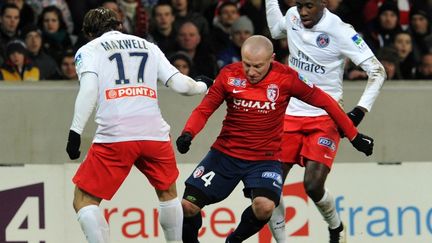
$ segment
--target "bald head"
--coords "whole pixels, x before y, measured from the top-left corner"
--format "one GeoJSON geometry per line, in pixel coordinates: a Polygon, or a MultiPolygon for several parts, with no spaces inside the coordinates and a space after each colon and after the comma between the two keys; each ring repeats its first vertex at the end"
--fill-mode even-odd
{"type": "Polygon", "coordinates": [[[270,40],[263,36],[255,35],[248,38],[243,44],[241,50],[242,61],[244,70],[246,75],[248,79],[251,83],[257,83],[261,81],[266,75],[268,73],[274,58],[273,50],[273,46],[270,40]]]}
{"type": "Polygon", "coordinates": [[[264,36],[258,35],[254,35],[246,39],[246,40],[243,44],[241,50],[242,57],[244,55],[250,56],[271,57],[273,53],[273,46],[270,40],[264,36]]]}

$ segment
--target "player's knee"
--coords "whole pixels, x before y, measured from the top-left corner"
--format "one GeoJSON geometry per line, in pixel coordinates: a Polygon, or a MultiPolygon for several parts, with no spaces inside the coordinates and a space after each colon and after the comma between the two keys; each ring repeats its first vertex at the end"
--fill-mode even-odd
{"type": "Polygon", "coordinates": [[[195,215],[200,212],[201,208],[194,204],[184,199],[183,198],[182,203],[183,213],[185,217],[191,217],[195,215]]]}
{"type": "Polygon", "coordinates": [[[324,184],[319,180],[313,179],[309,179],[305,178],[304,185],[305,190],[308,196],[312,198],[315,198],[317,194],[321,194],[321,193],[324,189],[324,184]]]}
{"type": "Polygon", "coordinates": [[[272,214],[275,207],[275,203],[271,200],[265,197],[255,197],[253,201],[252,206],[254,213],[257,219],[261,220],[265,220],[271,217],[272,214]]]}

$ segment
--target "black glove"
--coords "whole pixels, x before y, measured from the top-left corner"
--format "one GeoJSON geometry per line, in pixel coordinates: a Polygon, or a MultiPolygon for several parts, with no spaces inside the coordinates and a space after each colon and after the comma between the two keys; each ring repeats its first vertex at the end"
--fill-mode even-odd
{"type": "Polygon", "coordinates": [[[367,156],[371,155],[373,151],[374,141],[371,137],[358,133],[356,137],[351,141],[351,143],[358,151],[362,152],[367,156]]]}
{"type": "Polygon", "coordinates": [[[176,141],[177,149],[181,154],[184,154],[189,151],[189,150],[191,143],[192,139],[192,135],[188,132],[186,132],[182,134],[182,135],[178,137],[176,141]]]}
{"type": "MultiPolygon", "coordinates": [[[[355,107],[352,111],[348,112],[347,115],[356,127],[358,126],[364,117],[365,113],[360,109],[361,108],[355,107]]],[[[343,137],[344,139],[345,135],[341,129],[338,129],[339,133],[342,139],[343,137]]]]}
{"type": "Polygon", "coordinates": [[[69,133],[68,140],[66,150],[71,160],[74,160],[79,158],[80,156],[80,152],[79,148],[80,148],[81,139],[80,134],[79,134],[72,130],[71,129],[69,133]]]}
{"type": "Polygon", "coordinates": [[[208,90],[213,84],[214,80],[204,75],[199,75],[194,79],[197,81],[204,82],[206,85],[208,90]]]}
{"type": "Polygon", "coordinates": [[[356,107],[353,110],[347,113],[348,117],[352,120],[353,124],[357,127],[360,123],[364,117],[365,114],[360,108],[356,107]]]}

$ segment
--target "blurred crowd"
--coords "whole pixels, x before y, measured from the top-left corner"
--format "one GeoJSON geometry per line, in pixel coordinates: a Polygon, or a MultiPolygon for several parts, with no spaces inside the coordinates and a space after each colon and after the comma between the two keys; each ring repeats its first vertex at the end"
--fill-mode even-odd
{"type": "MultiPolygon", "coordinates": [[[[74,53],[88,41],[81,32],[83,17],[88,10],[96,7],[103,6],[116,12],[125,32],[139,36],[157,44],[173,64],[183,73],[191,76],[202,75],[215,77],[221,67],[240,60],[240,46],[250,35],[259,34],[270,37],[265,16],[265,0],[35,0],[2,0],[0,6],[0,80],[14,81],[27,80],[31,81],[46,80],[77,80],[74,63],[74,53]]],[[[386,68],[389,80],[408,80],[419,79],[432,80],[432,33],[431,28],[432,0],[328,0],[328,9],[336,14],[344,21],[352,25],[360,34],[386,68]]],[[[276,60],[286,63],[289,53],[286,39],[274,40],[276,60]]],[[[351,63],[347,62],[344,78],[348,80],[363,80],[367,78],[366,74],[351,63]]],[[[278,0],[283,13],[295,4],[296,0],[278,0]]]]}

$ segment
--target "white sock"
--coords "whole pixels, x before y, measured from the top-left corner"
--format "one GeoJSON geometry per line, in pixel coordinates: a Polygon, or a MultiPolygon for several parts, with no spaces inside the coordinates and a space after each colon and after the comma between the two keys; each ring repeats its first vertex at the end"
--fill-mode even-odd
{"type": "Polygon", "coordinates": [[[275,239],[277,243],[284,243],[286,242],[285,221],[285,207],[283,202],[283,198],[281,197],[279,205],[275,209],[272,214],[272,215],[268,224],[273,236],[275,239]]]}
{"type": "Polygon", "coordinates": [[[160,202],[159,207],[159,221],[163,229],[165,237],[167,243],[182,243],[182,233],[183,213],[181,203],[177,197],[173,199],[168,201],[160,202]]]}
{"type": "Polygon", "coordinates": [[[82,208],[77,212],[77,218],[86,237],[89,243],[109,243],[109,227],[99,207],[95,205],[90,205],[82,208]]]}
{"type": "Polygon", "coordinates": [[[334,229],[340,226],[341,222],[341,220],[338,214],[337,213],[334,200],[330,193],[326,189],[324,194],[321,200],[315,203],[319,211],[322,215],[324,219],[328,224],[330,229],[334,229]]]}

